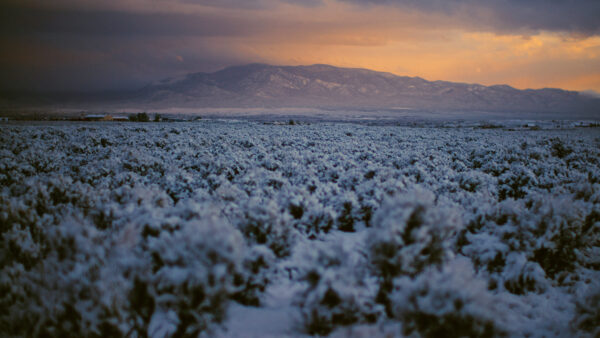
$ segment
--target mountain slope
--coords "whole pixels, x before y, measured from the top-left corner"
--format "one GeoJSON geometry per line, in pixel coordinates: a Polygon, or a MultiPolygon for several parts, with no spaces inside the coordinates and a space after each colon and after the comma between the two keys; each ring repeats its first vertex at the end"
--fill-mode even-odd
{"type": "Polygon", "coordinates": [[[251,64],[243,66],[230,67],[214,73],[195,73],[174,81],[166,81],[146,87],[136,93],[137,100],[168,106],[237,107],[286,107],[387,108],[398,107],[418,109],[433,109],[550,112],[584,111],[597,109],[600,101],[576,92],[557,89],[520,90],[504,85],[488,86],[440,81],[429,81],[416,77],[406,77],[363,69],[340,68],[326,65],[298,66],[275,66],[260,64],[251,64]]]}
{"type": "Polygon", "coordinates": [[[576,92],[557,89],[520,90],[504,85],[489,86],[441,81],[428,81],[418,77],[407,77],[363,69],[333,67],[328,65],[294,66],[275,66],[263,64],[250,64],[231,67],[212,73],[193,73],[183,77],[164,80],[134,91],[75,95],[69,94],[37,96],[20,95],[19,102],[74,106],[99,105],[114,107],[180,108],[237,107],[279,108],[284,107],[307,107],[351,109],[379,109],[402,108],[443,111],[460,111],[584,113],[591,116],[599,116],[600,99],[576,92]]]}

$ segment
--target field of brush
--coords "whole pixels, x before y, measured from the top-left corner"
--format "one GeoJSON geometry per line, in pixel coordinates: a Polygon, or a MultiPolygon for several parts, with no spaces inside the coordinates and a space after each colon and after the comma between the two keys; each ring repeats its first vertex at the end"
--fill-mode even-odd
{"type": "Polygon", "coordinates": [[[0,125],[0,336],[230,336],[245,337],[323,335],[348,336],[413,335],[431,337],[454,336],[600,336],[600,133],[596,130],[532,130],[413,128],[336,123],[304,125],[265,125],[254,122],[203,121],[191,123],[7,123],[0,125]]]}

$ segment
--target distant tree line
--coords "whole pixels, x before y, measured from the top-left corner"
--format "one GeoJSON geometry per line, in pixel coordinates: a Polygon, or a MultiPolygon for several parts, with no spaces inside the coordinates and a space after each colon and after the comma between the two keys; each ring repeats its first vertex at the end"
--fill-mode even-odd
{"type": "MultiPolygon", "coordinates": [[[[129,116],[129,120],[133,122],[147,122],[151,121],[149,115],[145,112],[143,112],[141,113],[134,114],[129,116]]],[[[154,117],[153,122],[160,122],[161,120],[161,115],[157,113],[154,117]]]]}
{"type": "Polygon", "coordinates": [[[140,113],[134,114],[129,116],[129,120],[131,121],[138,122],[149,122],[149,119],[150,121],[148,114],[145,112],[140,113]]]}

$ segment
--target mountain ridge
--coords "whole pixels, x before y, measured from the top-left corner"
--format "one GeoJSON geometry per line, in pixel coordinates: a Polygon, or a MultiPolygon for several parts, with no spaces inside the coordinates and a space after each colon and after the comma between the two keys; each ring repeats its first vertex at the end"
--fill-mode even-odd
{"type": "MultiPolygon", "coordinates": [[[[556,113],[582,112],[597,115],[600,104],[600,99],[578,92],[554,88],[528,89],[521,90],[504,84],[487,86],[483,85],[444,81],[429,81],[419,77],[403,76],[361,68],[344,68],[323,64],[299,66],[280,66],[257,63],[228,67],[212,73],[199,72],[155,82],[136,90],[72,95],[65,93],[61,95],[48,95],[38,100],[46,104],[80,105],[90,104],[114,107],[134,105],[151,108],[182,107],[191,108],[262,108],[304,107],[345,109],[385,109],[395,107],[426,110],[515,112],[556,113]]],[[[27,101],[27,95],[22,95],[21,101],[27,101]]]]}
{"type": "Polygon", "coordinates": [[[360,68],[342,68],[329,65],[319,64],[304,66],[276,66],[256,63],[246,65],[229,67],[213,73],[191,73],[182,80],[166,85],[150,86],[145,88],[142,97],[149,97],[155,102],[178,104],[182,101],[194,105],[221,107],[277,107],[281,106],[343,108],[386,108],[400,106],[415,109],[430,109],[512,111],[525,111],[532,112],[581,110],[593,109],[595,105],[586,97],[581,96],[578,92],[552,88],[520,90],[507,85],[494,85],[490,86],[444,81],[429,81],[419,77],[401,76],[389,73],[360,68]]]}

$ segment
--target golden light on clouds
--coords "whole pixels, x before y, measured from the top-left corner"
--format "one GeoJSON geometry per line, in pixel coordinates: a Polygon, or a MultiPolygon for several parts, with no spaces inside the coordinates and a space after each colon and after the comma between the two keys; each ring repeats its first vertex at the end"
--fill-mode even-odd
{"type": "MultiPolygon", "coordinates": [[[[232,65],[256,62],[284,65],[329,64],[344,67],[359,67],[436,80],[490,84],[507,84],[520,88],[556,87],[574,90],[600,90],[600,26],[593,13],[600,11],[600,2],[582,1],[579,8],[554,1],[539,9],[539,2],[525,0],[487,1],[463,0],[432,1],[316,0],[214,0],[177,1],[155,0],[94,1],[58,0],[52,3],[35,0],[25,0],[16,4],[26,3],[26,9],[16,9],[14,23],[4,23],[4,31],[13,30],[18,37],[4,33],[3,45],[13,45],[13,55],[45,47],[53,57],[44,57],[44,53],[34,53],[20,60],[9,55],[0,55],[0,66],[5,74],[14,73],[13,80],[20,80],[28,71],[26,63],[48,66],[47,74],[38,69],[46,80],[71,71],[75,75],[82,73],[68,68],[74,58],[83,68],[88,54],[90,66],[98,65],[98,55],[102,56],[102,69],[98,74],[110,74],[112,68],[124,77],[146,80],[200,71],[213,71],[232,65]],[[20,24],[24,18],[33,24],[30,29],[20,24]],[[34,17],[27,11],[34,8],[34,17]]],[[[92,70],[83,78],[71,82],[76,84],[94,76],[92,70]]]]}
{"type": "Polygon", "coordinates": [[[246,50],[259,61],[280,64],[304,64],[323,63],[346,67],[359,67],[394,73],[400,75],[419,76],[432,80],[442,80],[480,83],[488,85],[492,84],[507,83],[519,88],[562,87],[575,90],[595,89],[600,91],[600,61],[598,57],[598,47],[591,40],[599,40],[595,37],[576,41],[564,41],[560,36],[549,34],[525,38],[520,36],[498,36],[488,33],[465,33],[455,32],[442,41],[414,42],[410,40],[395,40],[391,41],[349,34],[336,36],[333,43],[327,43],[327,37],[317,37],[302,43],[294,42],[273,42],[249,43],[240,40],[240,49],[246,50]]]}
{"type": "Polygon", "coordinates": [[[257,20],[267,23],[271,28],[247,37],[230,37],[219,40],[235,53],[247,54],[253,62],[296,65],[322,63],[345,67],[360,67],[389,72],[399,75],[418,76],[431,80],[443,80],[486,84],[509,84],[518,88],[560,87],[573,90],[600,89],[600,37],[595,35],[575,37],[559,32],[538,31],[530,34],[477,31],[457,24],[457,19],[443,15],[410,11],[378,6],[362,7],[331,1],[327,1],[317,8],[284,4],[267,12],[258,10],[250,11],[257,20]]]}

